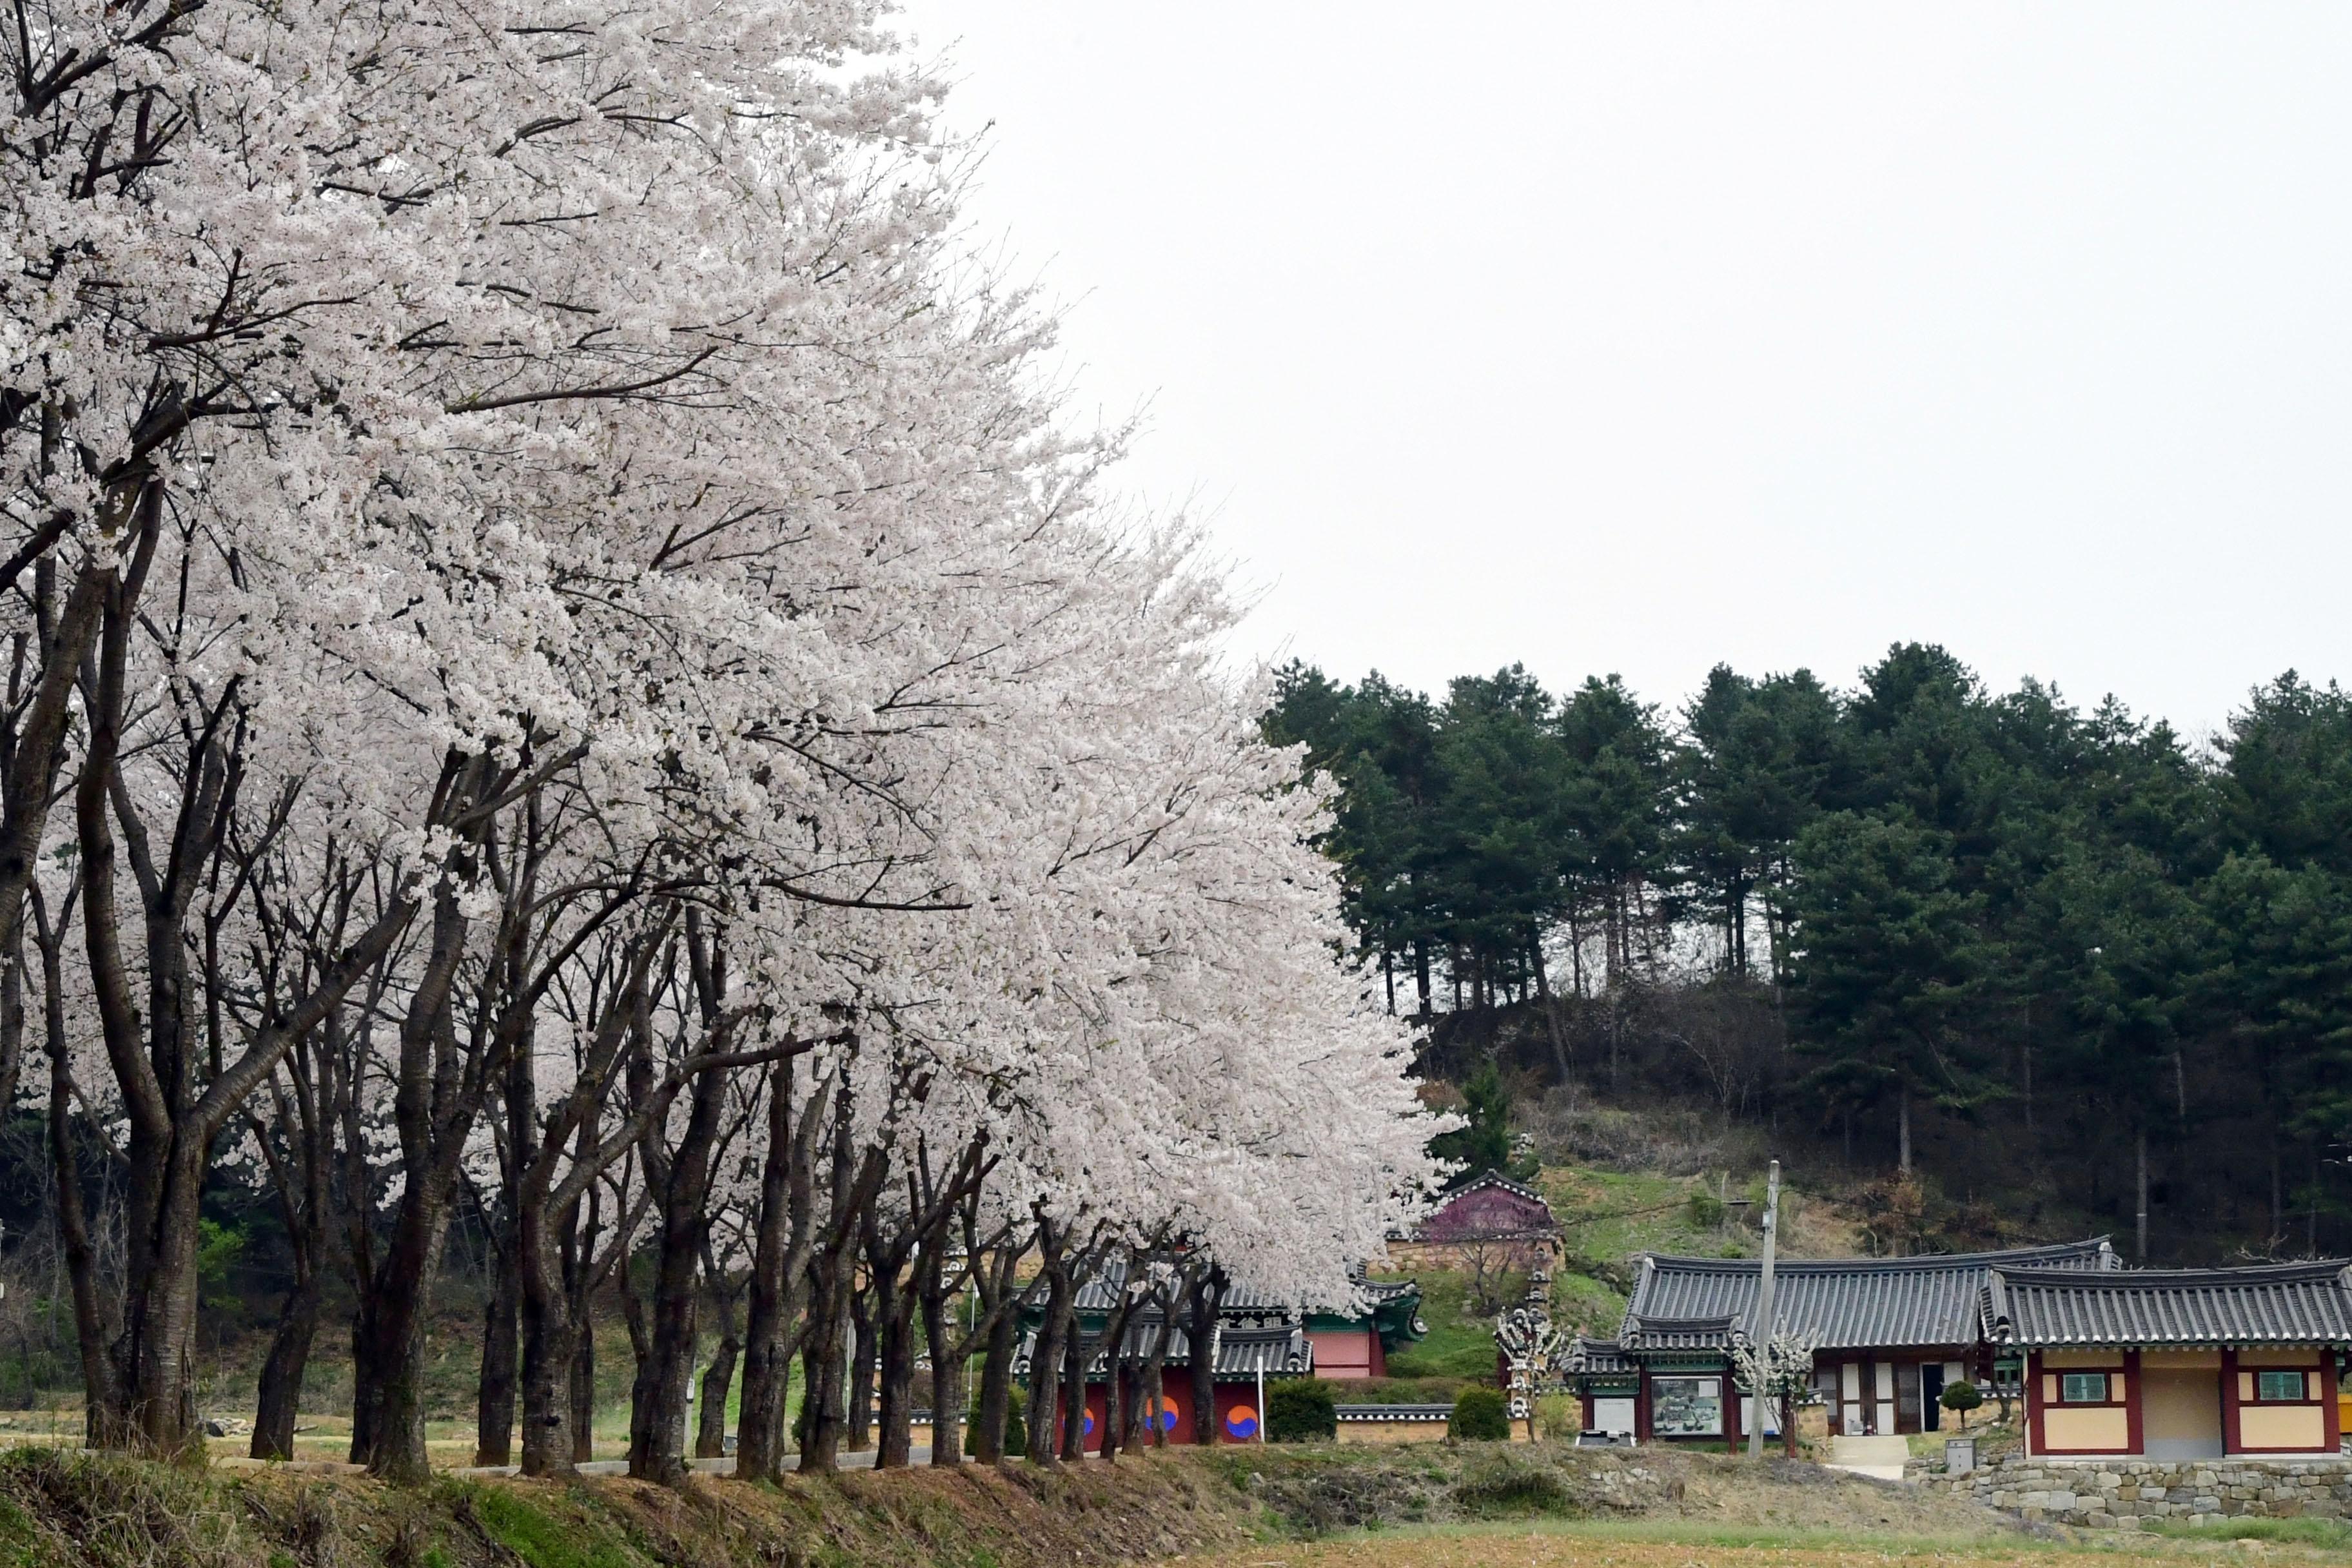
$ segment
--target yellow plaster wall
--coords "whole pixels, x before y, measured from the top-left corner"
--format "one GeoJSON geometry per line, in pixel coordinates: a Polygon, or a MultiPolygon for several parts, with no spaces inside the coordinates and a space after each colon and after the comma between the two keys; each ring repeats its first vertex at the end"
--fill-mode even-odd
{"type": "Polygon", "coordinates": [[[2320,1352],[2315,1345],[2251,1347],[2241,1349],[2236,1352],[2237,1364],[2242,1367],[2315,1366],[2320,1363],[2320,1352]]]}
{"type": "Polygon", "coordinates": [[[2112,1407],[2048,1408],[2043,1414],[2045,1445],[2050,1451],[2085,1450],[2125,1452],[2128,1447],[2128,1422],[2126,1409],[2112,1407]]]}
{"type": "Polygon", "coordinates": [[[2152,1350],[2142,1352],[2141,1363],[2143,1369],[2218,1371],[2221,1365],[2221,1353],[2220,1350],[2152,1350]]]}
{"type": "Polygon", "coordinates": [[[2043,1367],[2049,1369],[2079,1370],[2108,1368],[2120,1370],[2124,1364],[2123,1352],[2114,1350],[2049,1350],[2042,1352],[2040,1360],[2043,1367]]]}
{"type": "Polygon", "coordinates": [[[2294,1449],[2321,1450],[2325,1444],[2324,1408],[2315,1405],[2242,1407],[2240,1414],[2241,1447],[2247,1449],[2294,1449]]]}
{"type": "MultiPolygon", "coordinates": [[[[1416,1442],[1427,1442],[1444,1438],[1447,1424],[1443,1420],[1419,1420],[1415,1421],[1348,1421],[1338,1424],[1336,1441],[1345,1445],[1383,1446],[1416,1442]]],[[[1521,1419],[1511,1422],[1511,1440],[1527,1441],[1527,1423],[1521,1419]]]]}

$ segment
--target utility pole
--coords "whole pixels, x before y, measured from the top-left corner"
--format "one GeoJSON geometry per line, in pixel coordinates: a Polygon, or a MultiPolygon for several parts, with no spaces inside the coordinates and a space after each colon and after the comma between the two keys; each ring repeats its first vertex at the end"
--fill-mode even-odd
{"type": "Polygon", "coordinates": [[[1769,1165],[1768,1188],[1762,1224],[1762,1255],[1759,1292],[1751,1334],[1757,1336],[1758,1388],[1753,1389],[1754,1416],[1748,1426],[1748,1458],[1761,1459],[1769,1382],[1773,1374],[1772,1346],[1775,1331],[1774,1302],[1778,1205],[1780,1194],[1780,1163],[1775,1159],[1769,1165]]]}

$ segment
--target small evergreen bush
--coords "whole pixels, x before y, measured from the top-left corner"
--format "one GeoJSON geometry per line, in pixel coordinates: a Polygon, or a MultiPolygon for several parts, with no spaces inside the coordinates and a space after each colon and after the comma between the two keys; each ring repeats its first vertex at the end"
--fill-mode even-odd
{"type": "Polygon", "coordinates": [[[1465,1389],[1457,1397],[1447,1426],[1450,1438],[1475,1441],[1502,1441],[1510,1438],[1510,1418],[1502,1392],[1486,1386],[1465,1389]]]}
{"type": "MultiPolygon", "coordinates": [[[[1017,1385],[1009,1390],[1009,1402],[1003,1451],[1007,1458],[1024,1456],[1026,1450],[1023,1390],[1017,1385]]],[[[974,1411],[966,1413],[964,1451],[968,1457],[977,1457],[977,1426],[974,1411]]]]}
{"type": "Polygon", "coordinates": [[[1309,1377],[1286,1380],[1270,1385],[1267,1392],[1266,1428],[1268,1440],[1278,1444],[1335,1439],[1336,1425],[1333,1386],[1324,1379],[1309,1377]]]}
{"type": "Polygon", "coordinates": [[[1983,1394],[1971,1382],[1960,1381],[1946,1385],[1937,1402],[1943,1408],[1959,1415],[1965,1430],[1968,1413],[1980,1407],[1984,1402],[1983,1394]]]}

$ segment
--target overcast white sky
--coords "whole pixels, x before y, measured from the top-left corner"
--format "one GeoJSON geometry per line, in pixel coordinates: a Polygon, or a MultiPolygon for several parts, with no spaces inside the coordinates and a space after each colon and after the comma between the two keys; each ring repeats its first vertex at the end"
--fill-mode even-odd
{"type": "Polygon", "coordinates": [[[2116,5],[1337,4],[1313,0],[913,0],[906,25],[956,67],[951,126],[995,126],[972,216],[1072,306],[1067,370],[1087,403],[1115,416],[1149,401],[1151,428],[1129,480],[1162,501],[1194,496],[1261,598],[1241,651],[1297,654],[1349,679],[1374,667],[1421,687],[1520,659],[1555,687],[1615,669],[1652,699],[1678,704],[1718,659],[1752,673],[1805,666],[1841,684],[1898,637],[1943,641],[2000,687],[2034,672],[2086,702],[2107,691],[2200,732],[2280,669],[2352,678],[2352,5],[2116,5]]]}

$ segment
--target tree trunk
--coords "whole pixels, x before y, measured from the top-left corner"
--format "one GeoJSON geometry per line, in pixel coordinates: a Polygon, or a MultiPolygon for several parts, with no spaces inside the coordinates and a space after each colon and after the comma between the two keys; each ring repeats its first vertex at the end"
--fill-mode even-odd
{"type": "Polygon", "coordinates": [[[844,1429],[845,1447],[851,1452],[863,1452],[873,1447],[872,1431],[877,1348],[877,1310],[873,1303],[874,1289],[852,1290],[850,1297],[851,1351],[847,1373],[847,1403],[844,1429]]]}
{"type": "Polygon", "coordinates": [[[2148,1194],[2149,1189],[2147,1140],[2147,1130],[2143,1126],[2137,1129],[2136,1135],[2136,1233],[2137,1260],[2145,1268],[2148,1256],[2148,1194]]]}
{"type": "Polygon", "coordinates": [[[725,1455],[727,1404],[741,1347],[730,1295],[720,1294],[720,1337],[712,1359],[702,1377],[700,1405],[697,1414],[696,1458],[719,1458],[725,1455]]]}
{"type": "Polygon", "coordinates": [[[906,1468],[911,1460],[911,1394],[913,1380],[913,1315],[917,1297],[893,1268],[877,1277],[875,1310],[877,1342],[878,1435],[876,1469],[906,1468]]]}
{"type": "Polygon", "coordinates": [[[404,1192],[387,1254],[375,1277],[375,1292],[362,1306],[364,1340],[354,1365],[355,1400],[368,1404],[371,1448],[361,1450],[359,1424],[355,1415],[353,1461],[366,1464],[373,1475],[407,1484],[421,1484],[430,1474],[425,1444],[424,1328],[448,1218],[448,1191],[438,1172],[410,1172],[411,1186],[404,1192]]]}
{"type": "Polygon", "coordinates": [[[47,1123],[62,1252],[68,1278],[85,1394],[85,1442],[96,1449],[119,1446],[127,1436],[110,1425],[120,1404],[108,1342],[110,1335],[82,1191],[78,1149],[73,1129],[71,1050],[62,982],[63,923],[50,927],[36,890],[36,912],[44,973],[45,1030],[51,1073],[47,1123]]]}
{"type": "Polygon", "coordinates": [[[1001,1312],[991,1325],[980,1379],[978,1405],[974,1418],[974,1457],[981,1464],[992,1466],[1003,1461],[1013,1383],[1013,1365],[1018,1332],[1016,1314],[1009,1309],[1001,1312]]]}
{"type": "Polygon", "coordinates": [[[1192,1285],[1189,1293],[1188,1366],[1192,1412],[1192,1441],[1197,1446],[1211,1446],[1217,1441],[1213,1391],[1218,1319],[1224,1282],[1221,1271],[1212,1268],[1192,1285]]]}
{"type": "Polygon", "coordinates": [[[315,1269],[301,1268],[295,1286],[287,1297],[260,1375],[256,1415],[249,1453],[256,1459],[291,1459],[301,1386],[318,1321],[321,1291],[315,1269]]]}
{"type": "Polygon", "coordinates": [[[1059,1239],[1049,1224],[1041,1230],[1046,1296],[1039,1330],[1032,1352],[1029,1374],[1026,1458],[1032,1465],[1047,1468],[1058,1463],[1061,1372],[1065,1341],[1071,1325],[1072,1289],[1066,1259],[1063,1257],[1059,1239]]]}
{"type": "MultiPolygon", "coordinates": [[[[805,1238],[813,1199],[804,1138],[795,1145],[791,1110],[794,1066],[789,1058],[773,1065],[769,1072],[767,1140],[753,1255],[749,1281],[745,1363],[739,1411],[736,1476],[744,1479],[776,1479],[780,1470],[790,1372],[791,1294],[801,1271],[787,1259],[794,1226],[805,1238]]],[[[803,1118],[816,1118],[817,1095],[803,1118]]]]}
{"type": "Polygon", "coordinates": [[[650,1342],[633,1384],[629,1475],[667,1485],[680,1485],[689,1470],[686,1457],[686,1422],[698,1337],[697,1283],[709,1236],[708,1203],[728,1079],[722,1072],[708,1071],[696,1078],[687,1124],[675,1152],[659,1170],[651,1156],[659,1131],[648,1134],[647,1180],[660,1185],[661,1219],[653,1290],[650,1342]]]}
{"type": "Polygon", "coordinates": [[[807,1389],[803,1406],[803,1433],[797,1468],[802,1474],[836,1471],[847,1414],[847,1371],[844,1361],[848,1349],[853,1276],[843,1247],[820,1251],[806,1341],[807,1389]]]}
{"type": "Polygon", "coordinates": [[[574,1305],[571,1324],[569,1372],[566,1391],[571,1455],[575,1464],[591,1462],[594,1458],[594,1426],[597,1406],[597,1356],[591,1298],[584,1297],[574,1305]]]}
{"type": "Polygon", "coordinates": [[[520,1284],[510,1245],[492,1248],[493,1289],[486,1312],[478,1387],[477,1450],[474,1463],[478,1467],[504,1466],[512,1462],[511,1448],[516,1402],[519,1349],[517,1317],[520,1308],[520,1284]]]}
{"type": "MultiPolygon", "coordinates": [[[[935,1467],[958,1465],[961,1458],[962,1373],[956,1326],[951,1321],[952,1307],[946,1285],[942,1247],[926,1247],[919,1262],[918,1290],[930,1367],[931,1447],[929,1463],[935,1467]]],[[[967,1265],[977,1270],[981,1260],[971,1256],[967,1265]]]]}
{"type": "Polygon", "coordinates": [[[1562,1084],[1568,1080],[1570,1073],[1570,1060],[1556,1002],[1549,989],[1548,975],[1539,932],[1528,946],[1538,1001],[1542,1012],[1559,1079],[1562,1084]]]}
{"type": "Polygon", "coordinates": [[[1164,1373],[1166,1357],[1172,1339],[1178,1303],[1173,1291],[1161,1305],[1160,1320],[1152,1340],[1145,1368],[1143,1395],[1143,1416],[1148,1423],[1151,1447],[1164,1450],[1171,1423],[1166,1417],[1171,1406],[1166,1395],[1164,1373]]]}
{"type": "Polygon", "coordinates": [[[574,1435],[582,1345],[588,1340],[572,1320],[563,1292],[536,1285],[527,1270],[521,1294],[521,1379],[522,1416],[520,1468],[525,1476],[543,1477],[570,1475],[577,1462],[574,1435]]]}
{"type": "Polygon", "coordinates": [[[196,1313],[199,1203],[209,1150],[190,1148],[174,1137],[161,1151],[151,1148],[149,1162],[132,1161],[133,1191],[146,1187],[152,1201],[134,1205],[133,1215],[146,1219],[144,1237],[133,1235],[122,1326],[115,1349],[120,1405],[114,1423],[138,1450],[153,1457],[171,1458],[201,1451],[202,1436],[196,1427],[194,1397],[194,1331],[196,1313]]]}
{"type": "Polygon", "coordinates": [[[1898,1091],[1898,1170],[1906,1177],[1913,1173],[1913,1150],[1910,1089],[1906,1083],[1898,1091]]]}
{"type": "Polygon", "coordinates": [[[1073,1323],[1065,1337],[1060,1373],[1061,1381],[1062,1428],[1056,1455],[1066,1463],[1083,1459],[1086,1425],[1088,1415],[1086,1384],[1092,1346],[1073,1315],[1073,1323]]]}

